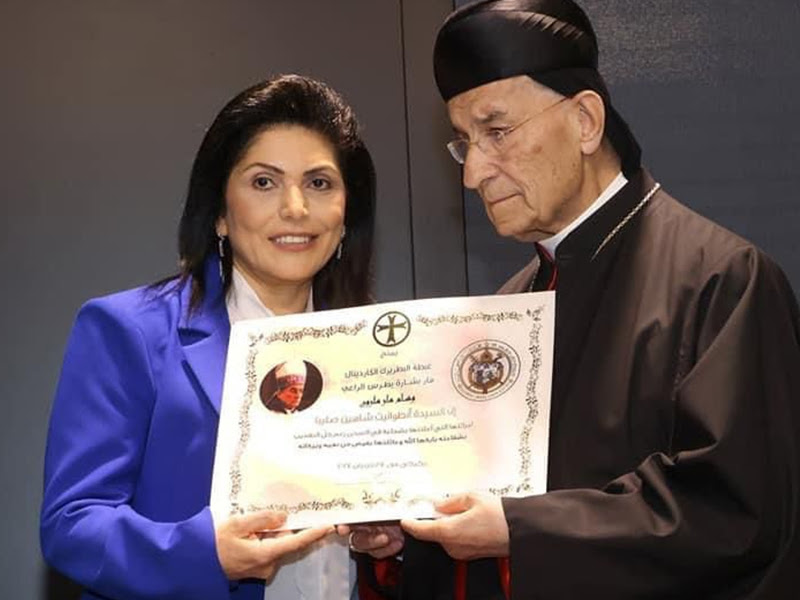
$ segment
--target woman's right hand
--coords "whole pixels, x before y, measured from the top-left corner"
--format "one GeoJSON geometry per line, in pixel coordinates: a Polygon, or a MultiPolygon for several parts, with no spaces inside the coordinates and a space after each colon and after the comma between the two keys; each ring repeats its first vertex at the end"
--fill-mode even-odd
{"type": "Polygon", "coordinates": [[[293,533],[289,531],[271,532],[267,531],[281,526],[286,521],[286,514],[270,511],[260,511],[229,518],[215,526],[216,547],[221,566],[229,579],[256,578],[269,579],[274,575],[278,560],[285,555],[302,549],[334,531],[334,527],[321,527],[308,529],[293,533]]]}

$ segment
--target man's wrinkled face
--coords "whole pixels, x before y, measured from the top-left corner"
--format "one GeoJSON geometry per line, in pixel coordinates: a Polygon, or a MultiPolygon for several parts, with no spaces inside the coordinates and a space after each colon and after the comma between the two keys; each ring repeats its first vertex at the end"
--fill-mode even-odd
{"type": "Polygon", "coordinates": [[[450,119],[457,136],[470,142],[463,170],[463,182],[466,187],[476,190],[483,200],[487,214],[500,235],[513,237],[522,241],[533,241],[551,236],[565,227],[580,214],[581,160],[579,108],[577,103],[535,82],[527,76],[519,76],[489,83],[456,96],[447,103],[450,119]]]}
{"type": "Polygon", "coordinates": [[[304,390],[304,384],[292,384],[279,390],[276,395],[286,409],[290,411],[295,410],[301,401],[304,390]]]}

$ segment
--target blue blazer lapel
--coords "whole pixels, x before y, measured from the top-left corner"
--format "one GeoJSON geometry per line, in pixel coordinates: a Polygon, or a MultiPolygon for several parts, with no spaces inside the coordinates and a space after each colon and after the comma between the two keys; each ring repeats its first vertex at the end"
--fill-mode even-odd
{"type": "Polygon", "coordinates": [[[178,334],[189,370],[214,408],[219,414],[222,395],[227,350],[230,331],[230,325],[215,260],[213,268],[209,268],[211,261],[207,261],[206,270],[206,292],[202,305],[189,315],[188,309],[191,292],[190,281],[181,290],[181,316],[178,327],[178,334]]]}

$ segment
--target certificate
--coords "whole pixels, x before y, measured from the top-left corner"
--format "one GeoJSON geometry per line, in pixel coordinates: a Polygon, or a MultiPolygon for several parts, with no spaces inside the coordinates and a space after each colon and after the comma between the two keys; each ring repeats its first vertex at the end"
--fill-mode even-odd
{"type": "Polygon", "coordinates": [[[407,301],[238,322],[231,328],[211,494],[211,509],[216,520],[262,508],[288,512],[286,529],[294,529],[318,525],[437,516],[432,502],[450,494],[476,490],[509,497],[545,493],[554,326],[555,293],[554,292],[407,301]]]}

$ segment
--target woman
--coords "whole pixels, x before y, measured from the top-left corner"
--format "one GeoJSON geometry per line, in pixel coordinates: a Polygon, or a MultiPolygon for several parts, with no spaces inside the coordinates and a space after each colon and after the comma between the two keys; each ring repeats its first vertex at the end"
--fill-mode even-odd
{"type": "Polygon", "coordinates": [[[286,516],[265,511],[214,523],[208,505],[226,349],[231,323],[242,319],[364,304],[370,300],[370,263],[373,229],[375,182],[373,166],[351,109],[327,85],[291,74],[250,87],[227,104],[207,132],[195,159],[179,231],[180,274],[172,280],[90,301],[80,310],[69,342],[53,408],[47,445],[41,529],[42,550],[49,563],[87,588],[83,598],[237,599],[349,597],[353,586],[346,546],[333,537],[317,542],[331,527],[274,536],[257,533],[280,526],[286,516]]]}

